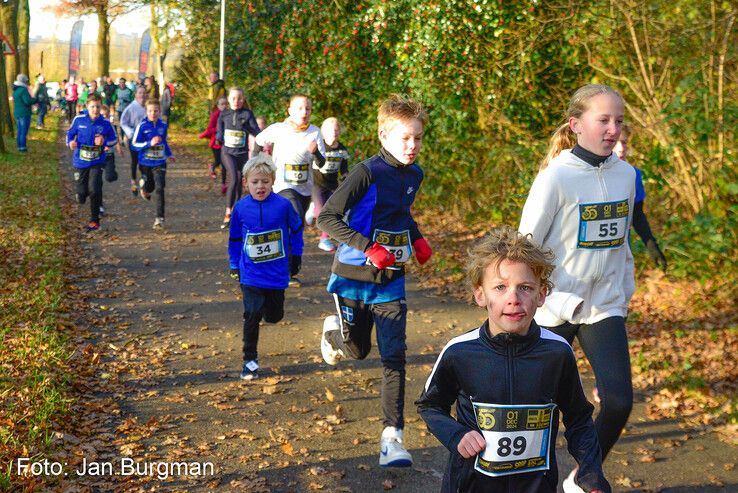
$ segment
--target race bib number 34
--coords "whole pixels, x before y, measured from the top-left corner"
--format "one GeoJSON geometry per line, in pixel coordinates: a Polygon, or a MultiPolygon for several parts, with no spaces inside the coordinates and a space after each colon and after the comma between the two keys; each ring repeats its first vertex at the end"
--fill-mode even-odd
{"type": "Polygon", "coordinates": [[[409,231],[407,230],[396,232],[382,230],[376,229],[372,240],[378,243],[392,253],[396,259],[395,265],[400,265],[408,261],[412,253],[409,231]]]}
{"type": "Polygon", "coordinates": [[[613,202],[585,204],[579,204],[579,226],[577,247],[591,249],[611,248],[623,245],[627,234],[629,205],[627,200],[613,202]]]}
{"type": "Polygon", "coordinates": [[[244,247],[245,252],[254,263],[258,263],[270,261],[285,257],[285,251],[283,243],[282,232],[281,228],[260,233],[247,235],[244,247]]]}
{"type": "Polygon", "coordinates": [[[556,406],[552,404],[544,405],[500,405],[480,403],[473,403],[477,423],[486,441],[486,449],[477,455],[474,469],[488,476],[502,476],[549,469],[549,451],[553,416],[556,406]]]}
{"type": "Polygon", "coordinates": [[[309,168],[308,164],[285,164],[284,177],[284,181],[291,184],[302,184],[307,182],[308,178],[309,168]]]}

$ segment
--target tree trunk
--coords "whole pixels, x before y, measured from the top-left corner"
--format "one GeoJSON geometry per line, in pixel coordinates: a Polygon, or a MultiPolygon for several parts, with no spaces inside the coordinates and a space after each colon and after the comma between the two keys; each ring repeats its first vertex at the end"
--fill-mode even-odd
{"type": "MultiPolygon", "coordinates": [[[[5,77],[5,56],[0,56],[0,113],[9,115],[9,105],[7,91],[7,87],[4,83],[5,77]]],[[[0,153],[7,153],[3,137],[4,133],[4,128],[7,124],[2,117],[0,119],[0,153]]]]}
{"type": "MultiPolygon", "coordinates": [[[[10,0],[7,2],[3,2],[0,7],[0,30],[7,38],[12,46],[17,48],[17,28],[18,8],[19,0],[10,0]]],[[[6,91],[9,91],[18,73],[17,55],[15,56],[9,56],[5,57],[5,75],[6,91]]],[[[11,116],[7,116],[12,130],[13,125],[11,116]]]]}
{"type": "Polygon", "coordinates": [[[17,27],[18,33],[16,50],[17,50],[18,73],[23,73],[29,76],[33,80],[32,74],[30,73],[29,60],[30,45],[29,34],[30,19],[29,0],[19,0],[18,7],[17,27]]]}
{"type": "Polygon", "coordinates": [[[108,17],[107,6],[107,2],[100,2],[96,8],[96,12],[98,19],[97,58],[97,75],[109,75],[110,55],[110,22],[108,17]]]}

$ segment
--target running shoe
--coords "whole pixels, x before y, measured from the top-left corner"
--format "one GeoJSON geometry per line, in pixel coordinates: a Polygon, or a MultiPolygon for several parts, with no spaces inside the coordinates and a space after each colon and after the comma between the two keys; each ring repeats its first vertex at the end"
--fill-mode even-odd
{"type": "Polygon", "coordinates": [[[217,176],[214,170],[214,168],[212,164],[209,164],[208,167],[208,174],[209,178],[214,180],[217,176]]]}
{"type": "Polygon", "coordinates": [[[228,188],[227,184],[223,183],[222,185],[221,183],[221,193],[224,197],[226,195],[228,188]]]}
{"type": "Polygon", "coordinates": [[[104,216],[105,214],[105,210],[102,204],[99,208],[99,214],[100,216],[104,216]]]}
{"type": "Polygon", "coordinates": [[[300,288],[301,286],[301,282],[299,279],[299,278],[292,276],[289,281],[288,286],[294,288],[300,288]]]}
{"type": "Polygon", "coordinates": [[[311,202],[309,207],[305,214],[305,223],[308,225],[312,226],[315,222],[315,217],[314,213],[315,211],[315,207],[313,202],[311,202]]]}
{"type": "Polygon", "coordinates": [[[412,466],[413,462],[411,454],[407,451],[403,445],[403,430],[392,427],[386,427],[382,433],[380,443],[380,448],[379,465],[383,467],[408,467],[412,466]]]}
{"type": "Polygon", "coordinates": [[[229,228],[231,215],[229,214],[231,213],[226,213],[224,217],[223,221],[220,227],[222,228],[220,229],[225,229],[229,228]]]}
{"type": "Polygon", "coordinates": [[[138,189],[136,183],[135,185],[135,181],[131,180],[131,182],[130,189],[133,196],[136,197],[138,194],[138,189]]]}
{"type": "Polygon", "coordinates": [[[96,231],[100,229],[100,225],[99,223],[94,221],[90,221],[85,228],[87,232],[91,232],[96,231]]]}
{"type": "Polygon", "coordinates": [[[157,217],[153,225],[153,229],[159,230],[163,229],[164,225],[164,218],[160,217],[157,217]]]}
{"type": "Polygon", "coordinates": [[[257,360],[249,360],[251,361],[244,362],[242,370],[240,374],[240,380],[251,380],[255,379],[259,377],[258,371],[259,367],[257,360]]]}
{"type": "Polygon", "coordinates": [[[340,334],[340,321],[336,315],[331,315],[324,320],[322,336],[321,337],[321,354],[325,363],[331,366],[334,366],[345,356],[342,350],[334,348],[331,341],[333,337],[340,334]]]}
{"type": "Polygon", "coordinates": [[[330,239],[326,238],[319,240],[318,247],[319,249],[328,252],[334,252],[336,249],[335,245],[332,243],[330,239]]]}
{"type": "Polygon", "coordinates": [[[570,473],[564,481],[563,480],[562,487],[564,493],[585,493],[583,489],[576,484],[575,479],[576,474],[579,468],[574,468],[570,473]]]}

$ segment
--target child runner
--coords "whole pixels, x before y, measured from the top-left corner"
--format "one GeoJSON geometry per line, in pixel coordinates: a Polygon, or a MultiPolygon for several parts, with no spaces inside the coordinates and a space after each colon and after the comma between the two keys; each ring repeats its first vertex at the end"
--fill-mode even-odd
{"type": "MultiPolygon", "coordinates": [[[[272,156],[272,149],[273,145],[269,144],[263,147],[257,152],[256,147],[255,137],[249,134],[249,146],[250,154],[252,157],[257,155],[259,151],[272,156]]],[[[262,116],[256,116],[256,121],[259,128],[263,131],[268,126],[266,118],[262,116]]]]}
{"type": "Polygon", "coordinates": [[[70,76],[69,81],[65,84],[64,89],[64,98],[66,102],[67,116],[67,121],[71,124],[76,115],[76,110],[78,99],[78,87],[75,81],[75,76],[70,76]]]}
{"type": "Polygon", "coordinates": [[[140,193],[143,198],[150,200],[151,193],[155,190],[157,197],[157,209],[155,221],[153,225],[153,229],[162,229],[164,225],[165,209],[165,199],[164,194],[167,159],[175,162],[167,141],[168,125],[159,118],[160,110],[160,105],[157,99],[146,101],[146,119],[136,127],[132,141],[132,148],[138,151],[138,161],[141,168],[140,193]]]}
{"type": "Polygon", "coordinates": [[[611,491],[602,471],[601,453],[592,418],[593,407],[584,396],[573,350],[564,339],[537,325],[532,319],[552,286],[549,278],[554,268],[552,252],[543,252],[512,228],[505,226],[494,230],[480,243],[472,248],[467,266],[467,278],[471,286],[476,304],[487,311],[487,319],[480,327],[453,339],[444,347],[417,402],[419,413],[429,429],[450,452],[442,487],[443,492],[556,492],[558,475],[555,451],[560,411],[563,415],[569,451],[580,466],[577,481],[591,491],[611,491]],[[456,419],[449,414],[455,402],[456,419]]]}
{"type": "MultiPolygon", "coordinates": [[[[632,225],[635,230],[647,248],[648,254],[657,266],[661,268],[665,271],[667,266],[666,258],[659,247],[656,239],[653,235],[649,222],[645,214],[644,207],[644,203],[646,196],[641,170],[634,166],[636,177],[635,189],[636,191],[632,225]]],[[[626,161],[628,149],[628,143],[631,133],[630,126],[623,124],[620,136],[613,150],[621,160],[626,161]]]]}
{"type": "Polygon", "coordinates": [[[133,146],[133,135],[136,128],[146,117],[147,112],[144,105],[146,100],[146,90],[142,86],[135,89],[135,100],[129,104],[120,116],[120,126],[128,142],[129,149],[131,160],[131,170],[130,188],[131,192],[134,197],[139,193],[137,187],[137,174],[139,153],[133,146]]]}
{"type": "Polygon", "coordinates": [[[259,369],[257,348],[260,320],[276,324],[284,315],[284,291],[288,287],[289,275],[288,249],[295,255],[302,255],[303,244],[301,219],[294,210],[288,200],[272,192],[276,169],[270,157],[263,154],[250,159],[243,168],[243,186],[249,194],[235,204],[231,217],[228,250],[232,278],[239,280],[243,296],[243,357],[244,361],[240,378],[246,380],[257,378],[259,369]]]}
{"type": "Polygon", "coordinates": [[[199,134],[199,138],[204,139],[209,139],[208,147],[211,149],[213,156],[213,163],[208,165],[208,174],[210,178],[214,180],[217,176],[216,169],[221,169],[221,192],[223,196],[227,193],[226,176],[226,171],[221,159],[221,145],[216,141],[217,123],[220,113],[227,108],[228,103],[226,97],[220,97],[215,108],[210,115],[209,122],[206,130],[199,134]]]}
{"type": "Polygon", "coordinates": [[[225,229],[229,225],[232,209],[242,194],[241,169],[248,159],[249,153],[247,138],[248,134],[257,135],[260,131],[253,113],[244,103],[244,90],[239,87],[232,87],[229,92],[228,97],[229,108],[222,110],[217,121],[216,142],[221,145],[221,159],[226,169],[227,185],[225,216],[221,228],[225,229]]]}
{"type": "MultiPolygon", "coordinates": [[[[531,235],[533,242],[553,251],[557,267],[551,277],[555,287],[535,316],[537,323],[564,337],[570,344],[577,338],[594,371],[602,407],[595,422],[603,460],[616,442],[628,418],[632,405],[633,394],[625,319],[628,301],[634,290],[633,259],[626,240],[634,206],[635,192],[635,170],[612,152],[620,134],[624,112],[624,102],[619,93],[606,85],[590,84],[577,89],[570,102],[565,121],[554,133],[548,152],[534,181],[524,207],[519,228],[521,233],[531,235]]],[[[575,484],[576,468],[563,483],[565,491],[581,491],[575,484]]]]}
{"type": "MultiPolygon", "coordinates": [[[[311,207],[312,211],[312,217],[318,216],[324,204],[337,188],[339,181],[348,173],[348,151],[338,139],[341,133],[341,125],[336,117],[328,117],[321,126],[321,134],[324,140],[326,148],[325,163],[321,168],[315,160],[312,165],[314,182],[311,207]]],[[[326,232],[321,232],[320,240],[318,246],[322,251],[333,252],[336,248],[326,232]]],[[[306,220],[310,225],[313,221],[308,210],[306,220]]]]}
{"type": "Polygon", "coordinates": [[[90,219],[86,227],[87,231],[97,231],[100,227],[100,208],[102,201],[102,175],[106,157],[106,151],[117,143],[117,138],[110,122],[100,115],[101,105],[101,100],[98,95],[90,94],[87,100],[87,113],[76,117],[67,133],[66,143],[74,151],[72,164],[75,169],[76,196],[78,203],[83,204],[90,197],[91,214],[90,219]]]}
{"type": "MultiPolygon", "coordinates": [[[[262,147],[273,143],[273,158],[277,169],[274,190],[290,201],[301,219],[304,217],[311,199],[313,181],[310,165],[316,159],[321,167],[324,163],[325,147],[319,129],[309,123],[313,104],[308,96],[298,94],[291,97],[288,109],[288,119],[272,124],[256,137],[255,152],[260,152],[262,147]]],[[[300,271],[301,259],[291,259],[291,286],[300,287],[300,282],[295,276],[300,271]]]]}
{"type": "Polygon", "coordinates": [[[380,107],[378,113],[378,134],[381,146],[379,153],[357,165],[326,203],[318,218],[318,227],[340,242],[326,290],[334,295],[338,315],[325,318],[321,343],[321,353],[326,364],[335,365],[343,357],[363,359],[370,353],[372,326],[377,325],[377,344],[384,370],[381,391],[384,430],[381,435],[379,466],[404,467],[412,466],[412,457],[403,445],[406,335],[407,308],[405,298],[404,264],[413,253],[422,265],[430,259],[433,251],[421,234],[409,211],[423,179],[423,171],[415,162],[421,147],[423,131],[428,119],[426,111],[419,102],[401,95],[391,95],[380,107]]]}

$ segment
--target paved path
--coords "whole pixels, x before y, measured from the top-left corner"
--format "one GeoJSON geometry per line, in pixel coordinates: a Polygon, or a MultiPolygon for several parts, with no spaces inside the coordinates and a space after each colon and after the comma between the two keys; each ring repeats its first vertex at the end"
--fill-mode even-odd
{"type": "MultiPolygon", "coordinates": [[[[417,416],[413,403],[445,342],[481,322],[483,311],[457,301],[438,297],[409,282],[407,414],[406,442],[415,459],[413,469],[385,470],[377,467],[378,439],[382,429],[379,396],[382,369],[375,349],[365,361],[342,363],[334,370],[321,362],[319,344],[322,319],[333,311],[332,301],[324,289],[332,256],[318,250],[315,229],[307,230],[301,288],[287,290],[285,319],[277,324],[263,326],[259,347],[263,378],[247,384],[237,379],[241,364],[241,308],[239,287],[227,276],[226,233],[218,227],[223,213],[223,199],[205,175],[205,164],[174,145],[179,161],[168,170],[166,231],[152,231],[155,203],[132,197],[128,190],[127,163],[118,158],[119,182],[104,185],[108,215],[102,219],[102,230],[92,235],[80,234],[97,259],[94,279],[79,281],[82,288],[95,291],[87,319],[96,332],[95,346],[104,351],[106,391],[118,404],[121,414],[111,416],[105,425],[110,430],[92,442],[101,450],[112,441],[116,450],[99,453],[98,460],[119,461],[123,455],[133,455],[139,461],[212,461],[215,475],[206,477],[137,478],[141,489],[163,491],[295,491],[368,492],[389,490],[415,493],[437,491],[447,455],[417,416]]],[[[605,465],[615,490],[687,492],[738,491],[736,450],[717,440],[716,435],[687,429],[672,421],[651,422],[646,419],[641,395],[626,433],[605,465]]],[[[107,476],[85,479],[94,491],[131,490],[133,477],[107,476]]],[[[563,476],[571,469],[567,452],[560,448],[559,459],[563,476]]]]}

